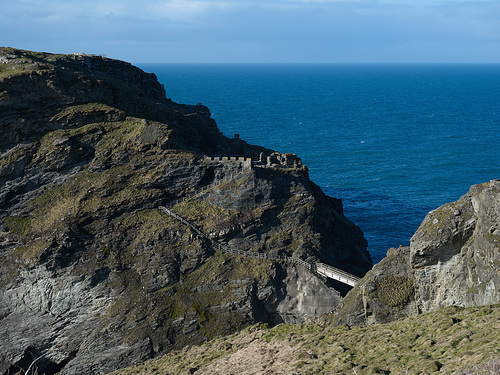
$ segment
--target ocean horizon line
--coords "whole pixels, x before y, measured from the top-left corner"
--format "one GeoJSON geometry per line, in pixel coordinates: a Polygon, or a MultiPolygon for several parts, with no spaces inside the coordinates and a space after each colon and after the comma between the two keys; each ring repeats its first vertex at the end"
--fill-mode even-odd
{"type": "Polygon", "coordinates": [[[477,66],[500,66],[500,62],[132,62],[133,65],[142,66],[154,65],[157,66],[161,65],[184,66],[249,66],[397,66],[477,66]]]}

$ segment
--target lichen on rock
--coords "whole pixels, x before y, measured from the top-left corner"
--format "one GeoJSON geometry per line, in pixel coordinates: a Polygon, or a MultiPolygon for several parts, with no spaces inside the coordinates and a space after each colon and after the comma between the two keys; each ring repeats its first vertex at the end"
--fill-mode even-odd
{"type": "Polygon", "coordinates": [[[334,316],[337,322],[353,325],[383,323],[419,313],[433,311],[450,305],[468,307],[500,303],[500,248],[498,239],[500,224],[500,183],[497,179],[492,181],[474,186],[456,202],[445,204],[428,214],[410,241],[410,247],[389,250],[386,257],[378,264],[351,290],[334,316]]]}

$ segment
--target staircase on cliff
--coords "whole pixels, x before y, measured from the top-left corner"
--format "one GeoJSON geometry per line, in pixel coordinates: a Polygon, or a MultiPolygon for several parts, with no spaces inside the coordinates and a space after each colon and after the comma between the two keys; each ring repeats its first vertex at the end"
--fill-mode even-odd
{"type": "Polygon", "coordinates": [[[236,249],[230,248],[227,244],[220,242],[214,240],[193,224],[171,209],[176,205],[194,198],[200,194],[221,184],[229,181],[241,174],[247,169],[252,167],[249,159],[243,160],[242,157],[240,161],[244,162],[244,169],[239,170],[236,174],[232,174],[223,179],[216,181],[210,185],[204,187],[196,192],[170,203],[169,207],[161,206],[158,209],[189,227],[196,233],[210,242],[212,247],[230,254],[278,261],[296,264],[309,270],[309,271],[340,282],[353,287],[361,279],[353,275],[329,265],[319,262],[311,263],[298,258],[289,257],[236,249]]]}

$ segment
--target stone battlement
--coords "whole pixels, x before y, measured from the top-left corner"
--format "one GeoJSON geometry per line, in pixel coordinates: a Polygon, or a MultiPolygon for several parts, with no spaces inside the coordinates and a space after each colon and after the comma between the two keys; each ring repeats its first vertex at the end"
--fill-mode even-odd
{"type": "Polygon", "coordinates": [[[205,156],[205,160],[209,162],[231,163],[238,163],[242,165],[245,169],[251,169],[252,167],[252,160],[251,158],[239,157],[215,157],[205,156]]]}
{"type": "Polygon", "coordinates": [[[269,155],[261,154],[259,160],[252,160],[251,158],[239,157],[215,157],[205,156],[205,160],[208,162],[229,163],[238,163],[243,166],[244,169],[250,169],[255,166],[260,167],[278,169],[291,169],[305,172],[307,175],[307,167],[303,165],[301,159],[294,154],[289,153],[285,154],[275,152],[269,155]]]}
{"type": "Polygon", "coordinates": [[[290,153],[282,154],[278,152],[274,152],[266,158],[266,167],[283,168],[289,168],[298,169],[302,168],[302,162],[300,158],[295,154],[290,153]]]}

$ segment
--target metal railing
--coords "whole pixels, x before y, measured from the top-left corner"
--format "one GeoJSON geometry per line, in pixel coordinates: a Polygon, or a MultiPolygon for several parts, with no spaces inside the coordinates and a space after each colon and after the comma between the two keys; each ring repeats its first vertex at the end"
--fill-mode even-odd
{"type": "Polygon", "coordinates": [[[263,253],[230,248],[227,244],[213,240],[201,230],[197,227],[172,210],[166,207],[160,206],[159,209],[192,229],[196,233],[209,241],[214,249],[217,249],[233,255],[237,255],[284,262],[291,263],[304,267],[310,271],[354,287],[360,279],[357,277],[334,267],[320,262],[310,263],[298,258],[284,256],[267,253],[263,253]]]}
{"type": "Polygon", "coordinates": [[[355,286],[360,279],[360,278],[341,270],[329,265],[319,262],[315,264],[316,268],[316,272],[322,275],[335,280],[346,284],[351,286],[355,286]]]}

